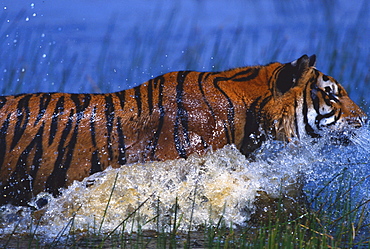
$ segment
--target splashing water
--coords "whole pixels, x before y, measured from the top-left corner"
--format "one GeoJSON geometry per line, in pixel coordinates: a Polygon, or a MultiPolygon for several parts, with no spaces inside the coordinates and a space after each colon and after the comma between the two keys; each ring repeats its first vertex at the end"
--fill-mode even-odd
{"type": "Polygon", "coordinates": [[[254,155],[254,160],[247,159],[232,145],[202,156],[193,155],[186,159],[138,164],[125,165],[118,169],[109,168],[104,171],[93,175],[80,182],[75,182],[58,198],[54,198],[44,193],[39,195],[48,198],[49,203],[42,211],[41,218],[37,217],[39,211],[33,213],[28,209],[8,205],[0,208],[0,234],[26,233],[34,229],[36,233],[50,237],[56,236],[63,231],[68,232],[67,227],[73,222],[73,229],[82,233],[91,230],[107,233],[121,225],[130,218],[130,222],[125,229],[129,232],[139,226],[143,229],[160,229],[168,232],[174,222],[174,215],[176,213],[180,230],[194,229],[206,223],[216,223],[222,216],[227,224],[244,225],[255,210],[254,202],[259,190],[273,197],[283,196],[295,196],[299,194],[298,187],[305,181],[304,189],[309,199],[315,200],[317,193],[322,195],[339,191],[346,184],[360,188],[355,198],[359,202],[370,199],[369,189],[370,163],[369,153],[370,147],[370,131],[363,127],[351,140],[349,146],[328,144],[328,139],[324,137],[315,142],[311,141],[299,141],[286,144],[276,141],[267,141],[254,155]],[[350,183],[337,175],[350,176],[350,183]],[[330,180],[330,187],[324,188],[330,180]]]}
{"type": "Polygon", "coordinates": [[[353,136],[351,139],[352,142],[357,146],[361,148],[365,153],[370,154],[370,131],[367,126],[366,128],[360,129],[358,130],[360,131],[356,131],[356,136],[353,136]]]}

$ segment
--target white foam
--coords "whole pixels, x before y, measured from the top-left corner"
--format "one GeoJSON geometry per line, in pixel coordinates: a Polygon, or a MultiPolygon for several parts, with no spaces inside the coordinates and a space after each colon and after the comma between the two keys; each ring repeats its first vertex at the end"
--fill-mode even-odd
{"type": "MultiPolygon", "coordinates": [[[[266,142],[255,154],[255,160],[248,160],[232,145],[203,156],[192,155],[186,160],[182,159],[162,162],[126,165],[118,169],[109,168],[103,172],[97,173],[81,182],[75,182],[58,198],[50,198],[36,232],[53,238],[67,227],[73,217],[73,229],[79,232],[98,231],[102,223],[101,232],[105,233],[113,230],[132,214],[131,219],[126,225],[126,231],[135,230],[140,222],[142,229],[157,229],[158,224],[161,229],[170,230],[173,223],[176,210],[179,229],[188,230],[210,222],[217,223],[221,216],[227,224],[244,225],[255,208],[253,204],[258,190],[266,191],[272,197],[279,195],[282,189],[284,195],[294,195],[298,185],[305,179],[307,195],[313,195],[336,174],[347,168],[354,174],[363,177],[370,173],[369,145],[370,137],[369,130],[364,130],[353,139],[354,146],[328,145],[325,139],[320,139],[316,142],[308,141],[297,141],[289,144],[273,141],[266,142]],[[139,206],[139,210],[134,212],[139,206]]],[[[16,225],[18,232],[29,232],[31,224],[34,229],[38,219],[30,221],[30,211],[23,208],[23,212],[13,206],[2,207],[1,215],[0,234],[13,233],[16,225]]],[[[364,191],[362,198],[370,198],[369,192],[364,191]]],[[[337,185],[333,185],[328,191],[337,191],[337,185]]]]}

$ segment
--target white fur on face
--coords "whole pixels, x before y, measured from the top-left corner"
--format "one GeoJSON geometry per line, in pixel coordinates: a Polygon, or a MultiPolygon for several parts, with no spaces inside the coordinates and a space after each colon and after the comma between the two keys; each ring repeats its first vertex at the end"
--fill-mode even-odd
{"type": "MultiPolygon", "coordinates": [[[[306,133],[306,125],[308,124],[313,130],[316,134],[320,134],[322,129],[329,126],[331,128],[338,129],[337,124],[339,125],[340,121],[335,119],[337,118],[334,113],[335,109],[332,105],[338,100],[338,91],[339,89],[337,83],[326,76],[320,75],[317,80],[316,84],[317,88],[311,90],[313,95],[317,94],[317,98],[320,98],[320,100],[315,100],[319,102],[319,107],[317,111],[309,102],[306,117],[306,121],[304,121],[303,113],[297,110],[297,121],[299,134],[301,135],[306,133]],[[321,94],[327,94],[330,98],[330,104],[327,104],[322,98],[321,94]],[[323,118],[317,120],[318,116],[324,116],[329,114],[333,112],[333,115],[323,118]],[[330,126],[335,123],[334,127],[330,126]]],[[[297,109],[303,108],[301,104],[299,104],[297,109]]]]}
{"type": "Polygon", "coordinates": [[[317,87],[327,94],[329,97],[330,105],[327,104],[323,101],[319,102],[322,104],[319,107],[318,111],[320,115],[325,115],[329,114],[334,111],[333,115],[320,119],[318,124],[315,125],[319,127],[320,128],[327,127],[333,125],[332,129],[340,129],[343,125],[343,120],[336,120],[337,118],[336,116],[337,112],[335,112],[335,107],[333,107],[333,104],[339,101],[339,88],[337,83],[326,76],[324,75],[320,75],[317,82],[317,87]]]}
{"type": "Polygon", "coordinates": [[[325,81],[323,76],[321,76],[318,78],[317,85],[318,87],[328,93],[329,93],[328,89],[329,90],[330,89],[330,93],[331,93],[335,96],[339,95],[338,94],[338,87],[337,83],[332,81],[329,79],[325,81]]]}

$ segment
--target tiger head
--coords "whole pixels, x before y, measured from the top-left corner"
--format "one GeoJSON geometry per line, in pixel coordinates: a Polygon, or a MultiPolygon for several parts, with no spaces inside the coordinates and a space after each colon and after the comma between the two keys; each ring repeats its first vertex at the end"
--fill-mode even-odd
{"type": "Polygon", "coordinates": [[[309,56],[304,55],[297,60],[290,63],[282,64],[282,67],[277,72],[274,90],[274,106],[280,110],[273,112],[273,120],[280,120],[275,122],[275,137],[286,138],[296,137],[301,138],[307,135],[314,137],[319,137],[325,134],[344,136],[343,134],[363,126],[367,123],[367,116],[349,97],[344,88],[332,77],[324,74],[315,68],[316,55],[309,56]]]}

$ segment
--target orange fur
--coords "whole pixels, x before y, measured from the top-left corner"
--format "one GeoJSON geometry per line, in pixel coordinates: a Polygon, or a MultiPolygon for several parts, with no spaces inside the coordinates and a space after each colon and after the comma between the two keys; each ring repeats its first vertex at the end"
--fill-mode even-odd
{"type": "MultiPolygon", "coordinates": [[[[284,64],[274,63],[264,66],[238,68],[220,72],[199,72],[189,71],[168,73],[150,80],[137,87],[116,93],[93,94],[41,93],[0,97],[0,167],[0,204],[9,203],[24,205],[39,192],[48,191],[57,196],[60,188],[70,185],[74,180],[81,180],[93,173],[103,170],[109,166],[116,167],[129,163],[184,158],[193,153],[203,154],[210,149],[215,150],[233,142],[246,156],[259,146],[263,139],[269,136],[278,139],[288,139],[302,136],[303,126],[297,124],[304,121],[304,105],[311,111],[317,101],[321,105],[328,104],[323,90],[314,83],[324,75],[312,66],[314,57],[302,56],[297,62],[284,64]]],[[[365,116],[361,109],[350,100],[346,92],[333,78],[329,77],[338,87],[340,94],[327,109],[334,108],[334,116],[340,116],[336,123],[361,125],[365,116]]]]}

